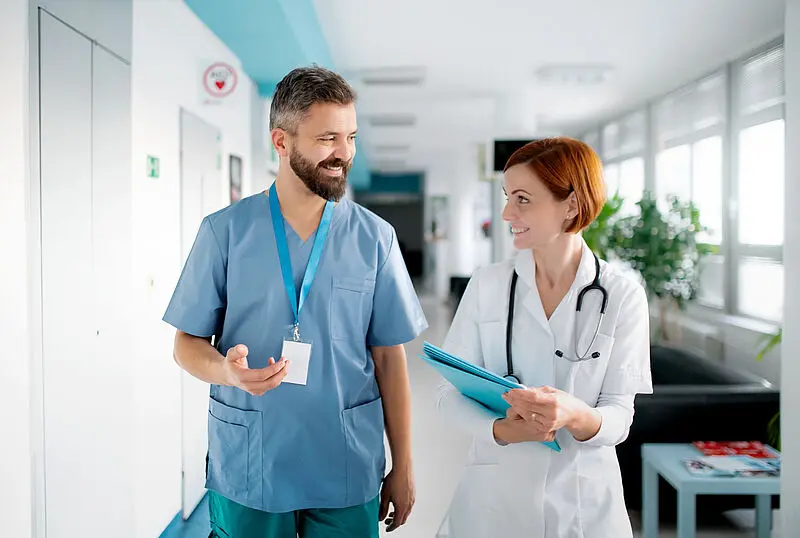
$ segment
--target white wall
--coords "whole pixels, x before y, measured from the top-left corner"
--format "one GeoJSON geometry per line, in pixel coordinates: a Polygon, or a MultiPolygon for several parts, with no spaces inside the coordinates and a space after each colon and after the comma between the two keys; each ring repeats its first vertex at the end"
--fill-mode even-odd
{"type": "Polygon", "coordinates": [[[133,140],[134,256],[133,279],[135,330],[137,437],[136,492],[137,536],[148,537],[157,536],[181,508],[181,443],[180,372],[172,358],[173,328],[160,321],[181,271],[180,230],[179,112],[181,107],[219,128],[222,134],[222,173],[227,186],[229,152],[241,155],[244,164],[243,189],[245,196],[253,191],[253,163],[266,160],[263,156],[254,155],[253,134],[253,110],[259,102],[255,85],[243,74],[238,60],[182,1],[135,0],[133,36],[133,140]],[[239,88],[225,105],[214,107],[200,105],[201,61],[227,61],[239,70],[239,88]],[[146,155],[160,157],[160,179],[151,179],[146,176],[146,155]]]}
{"type": "Polygon", "coordinates": [[[466,276],[471,275],[475,268],[475,235],[478,224],[475,218],[474,204],[478,189],[478,170],[476,150],[471,146],[465,146],[454,154],[454,172],[450,179],[450,220],[449,229],[448,276],[466,276]]]}
{"type": "MultiPolygon", "coordinates": [[[[449,279],[450,273],[449,260],[451,239],[430,241],[430,215],[426,219],[425,237],[428,241],[426,245],[426,255],[432,257],[434,265],[433,274],[428,275],[428,285],[432,293],[441,300],[445,300],[449,292],[449,279]]],[[[452,186],[455,176],[454,159],[442,156],[426,172],[425,196],[428,200],[432,196],[449,196],[450,211],[452,215],[454,201],[452,197],[452,186]]],[[[426,215],[430,214],[431,208],[426,206],[426,215]]],[[[448,232],[452,224],[448,221],[448,232]]]]}
{"type": "MultiPolygon", "coordinates": [[[[800,379],[800,328],[800,279],[787,277],[785,286],[784,317],[784,337],[782,359],[784,386],[792,389],[782,391],[782,448],[785,456],[782,471],[782,493],[781,500],[784,536],[789,537],[789,529],[800,529],[800,481],[800,393],[797,389],[800,379]]],[[[787,152],[786,181],[786,215],[797,215],[800,211],[800,155],[796,150],[800,145],[800,0],[787,0],[785,43],[786,95],[786,147],[795,149],[787,152]]],[[[800,221],[796,218],[788,218],[786,222],[784,257],[786,275],[797,275],[800,270],[800,221]]]]}
{"type": "Polygon", "coordinates": [[[266,189],[271,185],[272,181],[268,171],[269,163],[269,148],[271,141],[268,128],[269,114],[269,104],[268,100],[259,96],[255,89],[251,94],[251,144],[252,155],[251,170],[252,174],[250,188],[250,192],[258,192],[266,189]]]}
{"type": "Polygon", "coordinates": [[[97,41],[127,61],[131,62],[131,18],[132,0],[38,0],[38,5],[90,38],[97,41]]]}
{"type": "Polygon", "coordinates": [[[3,535],[25,538],[30,537],[32,516],[30,402],[30,363],[31,343],[29,339],[28,279],[30,265],[27,234],[28,180],[29,171],[27,138],[28,134],[28,2],[24,0],[3,0],[0,4],[0,17],[4,27],[0,35],[0,63],[3,67],[3,83],[0,88],[0,168],[3,172],[0,181],[0,342],[5,342],[0,356],[0,378],[2,382],[0,393],[0,422],[3,431],[0,446],[0,501],[3,535]]]}

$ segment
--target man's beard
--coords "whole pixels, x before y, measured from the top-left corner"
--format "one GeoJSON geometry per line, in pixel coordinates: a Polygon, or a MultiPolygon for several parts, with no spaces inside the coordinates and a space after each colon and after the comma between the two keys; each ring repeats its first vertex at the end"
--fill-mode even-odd
{"type": "Polygon", "coordinates": [[[315,165],[303,157],[294,147],[290,152],[289,159],[290,167],[310,191],[325,200],[338,201],[343,197],[346,191],[346,178],[351,166],[351,163],[332,157],[315,165]],[[330,176],[323,168],[327,166],[341,167],[341,174],[337,176],[330,176]]]}

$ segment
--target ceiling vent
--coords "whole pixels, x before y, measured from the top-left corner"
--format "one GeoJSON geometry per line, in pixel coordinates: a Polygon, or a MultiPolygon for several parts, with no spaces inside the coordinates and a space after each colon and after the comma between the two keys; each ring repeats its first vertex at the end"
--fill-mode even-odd
{"type": "Polygon", "coordinates": [[[411,146],[407,144],[384,144],[382,145],[375,145],[374,150],[378,152],[395,153],[401,153],[410,151],[411,146]]]}
{"type": "Polygon", "coordinates": [[[422,66],[410,67],[391,67],[371,69],[367,69],[360,72],[360,78],[362,83],[366,86],[420,86],[425,82],[426,76],[426,68],[422,66]]]}
{"type": "Polygon", "coordinates": [[[369,116],[368,119],[369,124],[373,127],[412,127],[416,125],[416,116],[412,114],[396,113],[391,114],[378,114],[369,116]]]}
{"type": "Polygon", "coordinates": [[[606,64],[553,64],[543,66],[536,70],[535,75],[537,80],[544,84],[564,86],[589,86],[601,84],[609,80],[613,71],[613,67],[606,64]]]}
{"type": "Polygon", "coordinates": [[[402,159],[383,159],[372,162],[372,168],[379,170],[401,170],[406,168],[406,161],[402,159]]]}

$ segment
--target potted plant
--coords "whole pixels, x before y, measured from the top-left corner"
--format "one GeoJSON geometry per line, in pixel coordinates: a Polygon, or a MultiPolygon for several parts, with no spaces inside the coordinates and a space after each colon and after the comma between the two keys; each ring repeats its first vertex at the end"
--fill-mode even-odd
{"type": "Polygon", "coordinates": [[[601,259],[608,260],[611,251],[612,227],[624,201],[617,191],[611,198],[607,200],[598,216],[582,233],[583,238],[591,250],[601,259]]]}
{"type": "Polygon", "coordinates": [[[658,304],[660,315],[658,333],[654,335],[656,340],[668,340],[666,317],[669,309],[683,310],[687,303],[695,299],[699,290],[699,263],[702,258],[713,251],[713,247],[697,242],[697,234],[705,229],[700,224],[698,209],[690,202],[684,202],[673,196],[668,199],[669,207],[667,213],[662,213],[654,196],[647,191],[637,204],[640,209],[639,214],[621,218],[614,223],[609,239],[610,247],[616,257],[627,263],[641,275],[650,301],[658,304]]]}

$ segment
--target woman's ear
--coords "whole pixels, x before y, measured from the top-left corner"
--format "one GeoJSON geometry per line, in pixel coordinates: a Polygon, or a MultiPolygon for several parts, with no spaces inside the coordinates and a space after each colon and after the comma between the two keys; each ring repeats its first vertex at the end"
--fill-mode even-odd
{"type": "Polygon", "coordinates": [[[576,194],[573,190],[568,196],[567,201],[567,219],[571,220],[575,219],[578,215],[579,210],[577,198],[576,194]]]}

